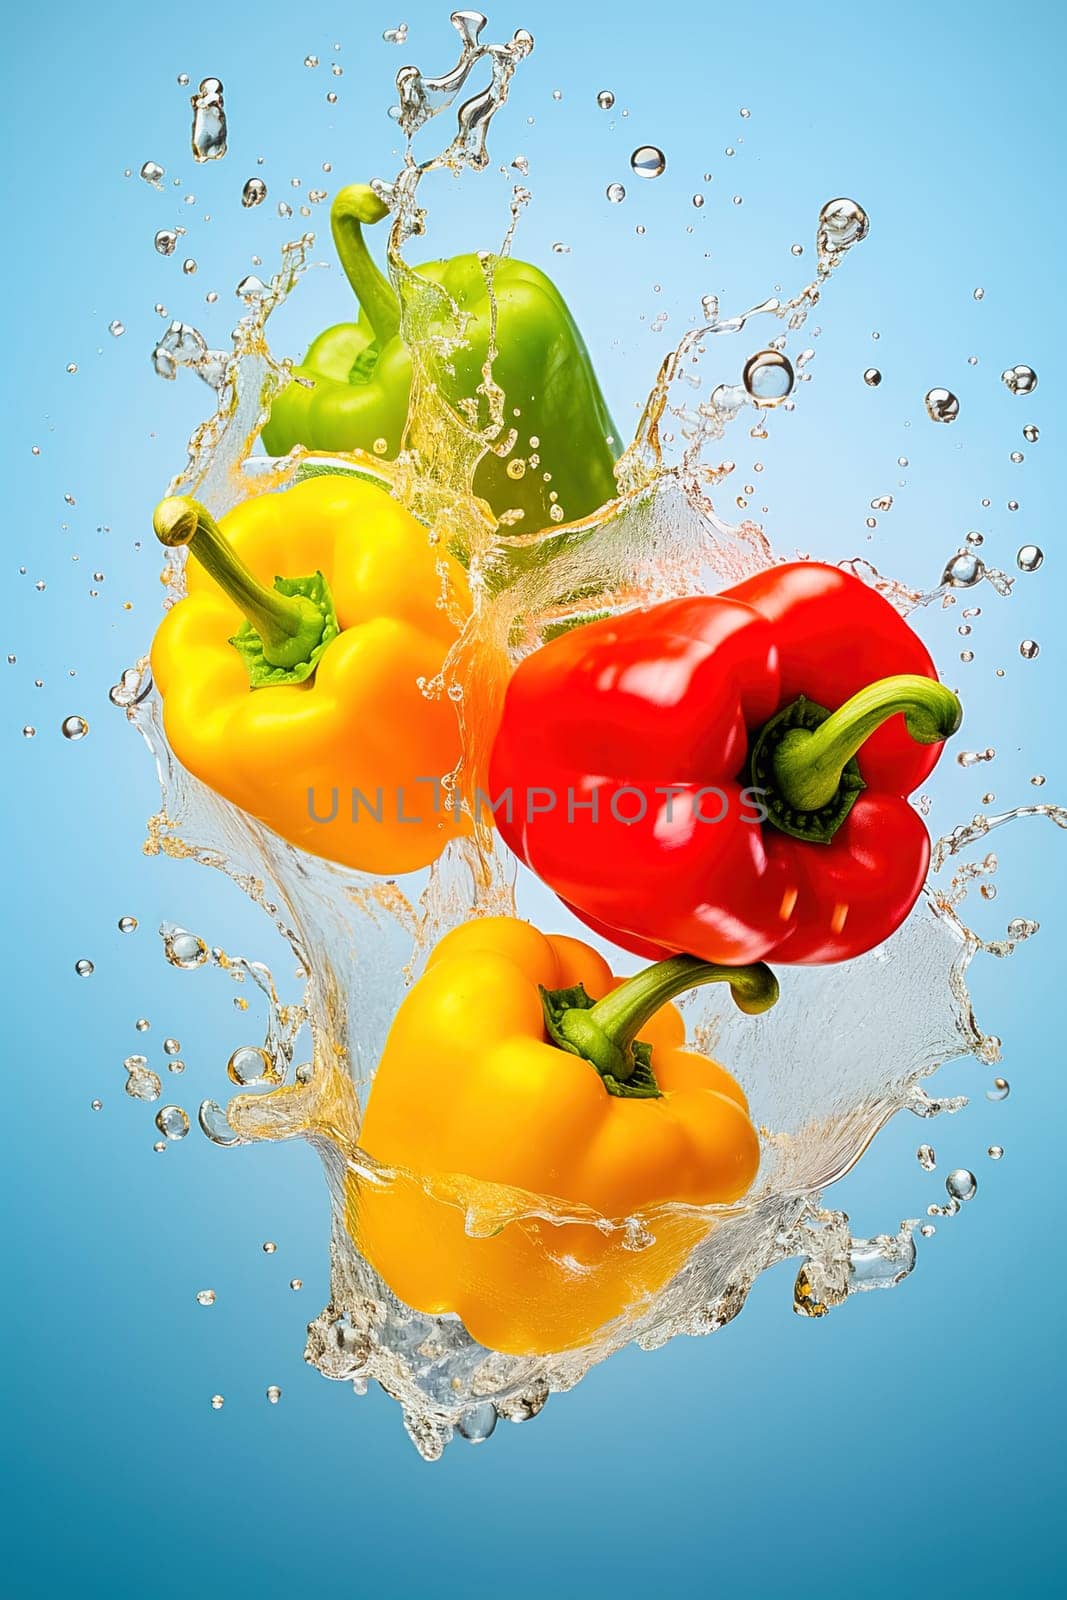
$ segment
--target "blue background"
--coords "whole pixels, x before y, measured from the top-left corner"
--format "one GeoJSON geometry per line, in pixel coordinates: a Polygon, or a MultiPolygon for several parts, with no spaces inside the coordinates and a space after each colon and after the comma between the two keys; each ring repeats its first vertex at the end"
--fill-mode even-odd
{"type": "MultiPolygon", "coordinates": [[[[258,1035],[222,976],[166,968],[154,930],[165,916],[275,965],[294,993],[289,960],[235,888],[207,870],[142,857],[139,844],[157,793],[148,756],[107,700],[107,688],[147,645],[160,598],[148,516],[209,396],[193,377],[165,386],[149,370],[157,300],[223,344],[253,253],[270,265],[296,227],[274,211],[317,185],[394,172],[391,77],[407,59],[441,72],[455,57],[444,5],[142,6],[115,0],[91,20],[73,3],[23,8],[7,25],[3,176],[7,480],[0,650],[6,854],[4,1176],[5,1591],[19,1595],[301,1593],[318,1583],[353,1594],[784,1593],[1045,1592],[1052,1582],[1062,1493],[1061,1052],[1057,1036],[1064,850],[1048,824],[1033,820],[996,837],[1003,887],[981,922],[990,934],[1021,913],[1045,924],[1034,944],[975,973],[980,1016],[1004,1038],[1010,1100],[987,1103],[988,1070],[966,1062],[943,1072],[938,1086],[975,1095],[962,1117],[925,1124],[901,1116],[833,1197],[863,1235],[923,1213],[952,1165],[975,1167],[979,1197],[921,1247],[918,1271],[893,1294],[861,1296],[820,1323],[790,1314],[791,1265],[766,1275],[739,1320],[712,1339],[620,1355],[529,1424],[425,1466],[384,1395],[357,1400],[302,1365],[304,1324],[327,1297],[327,1200],[314,1154],[302,1145],[220,1152],[197,1134],[156,1156],[151,1110],[123,1095],[122,1057],[177,1034],[189,1068],[163,1091],[189,1107],[224,1090],[227,1053],[258,1035]],[[225,80],[231,153],[214,167],[194,168],[181,72],[225,80]],[[153,232],[179,220],[190,232],[169,261],[152,251],[153,232]],[[256,172],[269,183],[267,204],[243,211],[239,189],[256,172]],[[72,745],[58,731],[68,713],[88,717],[91,736],[72,745]],[[148,157],[167,167],[164,195],[135,176],[148,157]],[[922,1173],[913,1152],[923,1137],[938,1147],[938,1173],[922,1173]],[[407,47],[380,38],[404,16],[407,47]]],[[[527,25],[538,41],[490,138],[497,163],[526,153],[534,196],[517,251],[551,267],[586,331],[619,422],[628,425],[662,355],[709,290],[731,311],[804,281],[820,203],[853,193],[872,214],[872,233],[824,295],[813,380],[794,416],[773,419],[758,506],[778,547],[869,556],[913,582],[931,585],[968,528],[984,531],[989,559],[1010,569],[1019,543],[1042,543],[1046,564],[1002,603],[983,585],[974,664],[956,667],[958,614],[923,619],[944,671],[967,695],[966,748],[997,747],[990,766],[938,775],[935,824],[968,818],[988,788],[1006,805],[1067,794],[1055,691],[1065,672],[1056,459],[1065,407],[1057,359],[1065,223],[1059,201],[1062,7],[940,4],[643,8],[536,1],[493,11],[493,36],[527,25]],[[664,147],[669,168],[656,184],[627,178],[630,149],[649,140],[664,147]],[[936,383],[958,391],[962,415],[951,429],[927,422],[921,396],[936,383]],[[998,373],[1026,360],[1042,375],[1033,398],[1012,399],[998,373]],[[889,491],[898,501],[866,543],[870,498],[889,491]],[[1017,655],[1026,634],[1042,642],[1038,661],[1017,655]],[[594,105],[605,86],[618,96],[614,116],[594,105]],[[603,199],[615,179],[630,190],[620,207],[603,199]]],[[[491,244],[502,233],[507,185],[495,171],[438,191],[434,248],[491,244]]],[[[334,269],[307,280],[273,331],[290,353],[349,303],[334,269]]],[[[736,491],[750,471],[742,435],[736,491]]]]}

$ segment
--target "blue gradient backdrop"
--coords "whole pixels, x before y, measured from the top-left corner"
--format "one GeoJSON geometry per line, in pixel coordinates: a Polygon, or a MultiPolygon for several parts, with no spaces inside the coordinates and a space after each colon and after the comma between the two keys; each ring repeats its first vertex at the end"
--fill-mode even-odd
{"type": "MultiPolygon", "coordinates": [[[[63,0],[9,18],[4,90],[5,520],[0,655],[6,854],[4,1176],[4,1592],[19,1595],[355,1594],[530,1595],[1044,1593],[1052,1586],[1062,1489],[1061,1046],[1062,842],[1040,821],[997,837],[1004,888],[982,918],[991,933],[1020,913],[1044,923],[1032,946],[975,974],[981,1016],[1004,1037],[1010,1100],[987,1103],[988,1072],[969,1062],[942,1074],[945,1088],[975,1095],[967,1113],[929,1125],[900,1117],[834,1196],[864,1234],[922,1214],[951,1165],[975,1166],[979,1197],[921,1248],[918,1271],[894,1293],[858,1298],[819,1324],[790,1314],[791,1267],[768,1274],[738,1321],[712,1339],[619,1356],[529,1424],[425,1466],[381,1394],[357,1400],[302,1365],[303,1327],[327,1295],[327,1203],[315,1156],[301,1145],[219,1152],[198,1135],[156,1156],[150,1109],[123,1096],[122,1057],[176,1033],[189,1068],[164,1091],[190,1107],[223,1089],[225,1055],[258,1032],[220,976],[167,969],[153,929],[166,916],[277,965],[285,983],[291,963],[235,888],[205,869],[144,858],[139,845],[157,794],[150,762],[105,692],[150,637],[160,597],[147,517],[208,397],[193,377],[165,386],[149,370],[158,301],[224,343],[239,278],[295,231],[274,209],[314,187],[394,170],[391,77],[405,59],[442,71],[454,54],[445,5],[110,5],[92,12],[63,0]],[[232,136],[226,161],[195,170],[180,72],[224,79],[232,136]],[[180,220],[189,236],[170,261],[153,253],[153,232],[180,220]],[[165,194],[122,174],[150,157],[167,167],[165,194]],[[267,178],[269,202],[243,211],[239,189],[254,172],[267,178]],[[68,744],[58,726],[72,712],[91,721],[89,739],[68,744]],[[938,1146],[939,1173],[922,1173],[913,1152],[923,1136],[938,1146]],[[381,41],[403,15],[412,31],[404,49],[381,41]]],[[[1062,373],[1061,6],[972,3],[669,8],[510,2],[490,18],[494,34],[528,25],[538,40],[490,141],[497,163],[526,153],[534,195],[518,251],[552,267],[586,331],[620,422],[630,421],[667,344],[711,290],[732,310],[803,281],[820,203],[853,193],[872,214],[872,233],[823,298],[814,378],[794,416],[774,419],[757,497],[778,546],[861,554],[927,584],[969,528],[1002,566],[1027,539],[1046,547],[1045,566],[1004,603],[983,588],[973,665],[956,665],[958,615],[923,619],[945,672],[966,691],[968,748],[997,747],[989,767],[939,774],[935,823],[969,817],[987,787],[1005,804],[1067,791],[1057,688],[1065,674],[1059,457],[1064,416],[1062,373]],[[603,194],[646,140],[668,152],[667,175],[610,207],[603,194]],[[952,429],[927,422],[921,396],[934,383],[956,388],[963,410],[952,429]],[[1026,360],[1042,375],[1032,399],[1011,399],[998,373],[1026,360]],[[867,543],[869,500],[890,491],[898,500],[867,543]],[[1018,657],[1025,634],[1042,642],[1036,662],[1018,657]],[[602,87],[618,96],[613,117],[595,108],[602,87]],[[860,375],[875,362],[886,376],[876,391],[860,375]]],[[[496,170],[437,192],[435,248],[491,244],[502,232],[507,186],[496,170]]],[[[334,269],[309,278],[274,330],[290,352],[349,303],[334,269]]],[[[730,445],[748,477],[750,441],[730,445]]]]}

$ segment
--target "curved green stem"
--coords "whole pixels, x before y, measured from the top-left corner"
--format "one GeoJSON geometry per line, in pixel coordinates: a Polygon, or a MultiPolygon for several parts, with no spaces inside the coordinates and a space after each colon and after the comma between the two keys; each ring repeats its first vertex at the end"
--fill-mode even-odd
{"type": "Polygon", "coordinates": [[[778,795],[793,811],[814,812],[830,804],[838,793],[845,767],[871,735],[893,715],[903,713],[910,736],[920,744],[943,742],[959,728],[963,713],[957,697],[937,680],[914,674],[901,674],[882,679],[861,690],[812,730],[795,726],[784,733],[773,754],[773,778],[778,795]]]}
{"type": "Polygon", "coordinates": [[[339,191],[331,206],[331,230],[339,258],[348,280],[372,326],[379,348],[398,334],[400,326],[400,304],[394,289],[370,255],[363,233],[363,225],[376,223],[388,214],[388,208],[369,185],[353,184],[339,191]]]}
{"type": "Polygon", "coordinates": [[[594,1004],[581,986],[563,991],[542,991],[547,1031],[556,1044],[588,1061],[601,1075],[610,1093],[649,1098],[659,1094],[651,1066],[651,1048],[637,1039],[642,1027],[670,1000],[687,990],[712,982],[728,982],[734,1002],[742,1011],[755,1016],[775,1005],[780,990],[773,972],[763,963],[734,968],[682,954],[661,961],[632,977],[594,1004]]]}
{"type": "Polygon", "coordinates": [[[167,497],[154,509],[153,526],[157,537],[166,547],[188,546],[191,553],[245,615],[261,642],[263,657],[271,667],[291,669],[307,664],[324,639],[328,624],[321,608],[303,594],[288,595],[266,588],[245,568],[209,511],[192,497],[167,497]]]}

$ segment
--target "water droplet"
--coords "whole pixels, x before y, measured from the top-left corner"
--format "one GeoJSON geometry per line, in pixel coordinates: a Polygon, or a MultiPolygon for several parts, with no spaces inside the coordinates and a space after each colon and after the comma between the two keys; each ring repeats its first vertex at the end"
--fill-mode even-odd
{"type": "Polygon", "coordinates": [[[175,928],[167,932],[164,937],[164,952],[168,961],[173,965],[184,970],[190,970],[201,966],[208,958],[208,948],[202,939],[184,929],[175,928]]]}
{"type": "Polygon", "coordinates": [[[995,1144],[989,1146],[987,1150],[987,1154],[990,1159],[997,1161],[1001,1159],[1004,1152],[1001,1146],[995,1144]]]}
{"type": "Polygon", "coordinates": [[[194,258],[186,258],[182,264],[182,270],[185,275],[194,275],[198,269],[198,265],[194,258]]]}
{"type": "Polygon", "coordinates": [[[289,1286],[291,1290],[298,1291],[302,1289],[303,1283],[300,1278],[294,1278],[290,1280],[289,1286]]]}
{"type": "Polygon", "coordinates": [[[1044,786],[1047,780],[1044,774],[1036,774],[1030,777],[1030,784],[1038,788],[1044,786]]]}
{"type": "Polygon", "coordinates": [[[1038,379],[1036,372],[1030,367],[1026,365],[1017,365],[1002,372],[1002,381],[1013,395],[1029,394],[1037,387],[1038,379]]]}
{"type": "Polygon", "coordinates": [[[306,68],[311,69],[316,68],[319,64],[319,57],[313,54],[309,54],[304,59],[304,64],[306,68]]]}
{"type": "Polygon", "coordinates": [[[114,337],[121,337],[125,332],[125,326],[122,321],[118,319],[114,319],[109,325],[109,333],[114,337]]]}
{"type": "Polygon", "coordinates": [[[946,565],[942,578],[942,583],[955,587],[970,587],[975,585],[984,575],[984,564],[979,558],[968,551],[960,551],[946,565]]]}
{"type": "Polygon", "coordinates": [[[258,177],[251,177],[245,183],[242,192],[242,207],[251,208],[260,205],[267,196],[267,187],[264,181],[258,177]]]}
{"type": "Polygon", "coordinates": [[[36,736],[36,730],[35,726],[27,724],[22,729],[22,734],[24,738],[32,738],[36,736]]]}
{"type": "Polygon", "coordinates": [[[123,916],[118,921],[117,926],[119,931],[124,934],[135,931],[138,925],[138,919],[131,916],[123,916]]]}
{"type": "Polygon", "coordinates": [[[149,1031],[151,1027],[150,1021],[146,1018],[141,1017],[135,1023],[135,1030],[142,1033],[149,1031]]]}
{"type": "Polygon", "coordinates": [[[794,385],[794,370],[787,356],[775,349],[765,349],[755,354],[748,359],[743,370],[742,379],[745,389],[758,407],[767,408],[776,406],[788,397],[794,385]]]}
{"type": "Polygon", "coordinates": [[[277,1243],[271,1240],[267,1240],[262,1245],[262,1251],[266,1254],[272,1254],[276,1252],[277,1248],[277,1243]]]}
{"type": "Polygon", "coordinates": [[[132,1098],[150,1103],[159,1099],[161,1092],[161,1081],[157,1075],[147,1067],[146,1058],[142,1055],[136,1055],[125,1058],[124,1065],[128,1075],[124,1091],[132,1098]]]}
{"type": "Polygon", "coordinates": [[[155,161],[147,160],[140,169],[140,175],[143,180],[157,188],[162,188],[161,180],[165,175],[165,169],[155,161]]]}
{"type": "Polygon", "coordinates": [[[160,1108],[155,1117],[155,1122],[158,1129],[168,1140],[177,1141],[185,1138],[189,1131],[190,1123],[188,1115],[182,1107],[174,1104],[169,1104],[160,1108]]]}
{"type": "Polygon", "coordinates": [[[95,1112],[96,1112],[102,1109],[103,1103],[100,1099],[93,1099],[90,1104],[90,1109],[95,1112]]]}
{"type": "Polygon", "coordinates": [[[921,1167],[926,1171],[934,1171],[936,1164],[935,1150],[928,1144],[922,1144],[917,1148],[916,1157],[921,1167]]]}
{"type": "Polygon", "coordinates": [[[666,157],[658,147],[647,145],[635,149],[631,156],[630,165],[635,175],[644,179],[654,179],[662,175],[666,167],[666,157]]]}
{"type": "Polygon", "coordinates": [[[606,195],[609,201],[614,204],[621,203],[625,198],[627,192],[621,183],[615,182],[606,187],[606,195]]]}
{"type": "Polygon", "coordinates": [[[242,1086],[264,1082],[278,1083],[282,1080],[269,1053],[260,1047],[252,1046],[242,1046],[234,1051],[227,1064],[227,1072],[232,1082],[242,1086]]]}
{"type": "Polygon", "coordinates": [[[68,374],[73,375],[78,372],[78,364],[73,362],[66,365],[66,370],[68,374]]]}
{"type": "Polygon", "coordinates": [[[984,298],[985,292],[984,288],[980,287],[976,287],[973,292],[973,297],[976,301],[980,301],[984,298]]]}
{"type": "Polygon", "coordinates": [[[928,414],[933,421],[941,423],[952,423],[959,415],[959,400],[949,389],[937,387],[928,391],[925,397],[925,405],[928,414]]]}
{"type": "Polygon", "coordinates": [[[1010,457],[1010,459],[1013,464],[1021,464],[1024,459],[1023,453],[1018,451],[1012,451],[1010,457]]]}
{"type": "Polygon", "coordinates": [[[849,198],[838,198],[826,203],[820,211],[817,232],[817,249],[820,266],[824,271],[832,270],[848,250],[866,237],[869,231],[869,219],[862,206],[849,198]]]}
{"type": "Polygon", "coordinates": [[[566,254],[571,253],[571,248],[568,244],[558,241],[552,244],[552,249],[555,254],[566,254]]]}
{"type": "Polygon", "coordinates": [[[863,375],[864,381],[868,386],[875,387],[879,386],[882,381],[882,374],[880,370],[872,367],[865,370],[863,375]]]}
{"type": "Polygon", "coordinates": [[[158,1141],[153,1144],[152,1148],[155,1153],[163,1153],[167,1150],[167,1145],[166,1141],[158,1141]]]}
{"type": "Polygon", "coordinates": [[[61,730],[64,737],[69,740],[76,741],[85,737],[89,731],[89,726],[86,720],[79,716],[73,715],[66,718],[61,725],[61,730]]]}
{"type": "Polygon", "coordinates": [[[85,957],[76,961],[74,969],[77,976],[82,977],[86,977],[92,974],[95,970],[93,962],[85,957]]]}
{"type": "Polygon", "coordinates": [[[464,1440],[473,1445],[480,1444],[489,1438],[496,1427],[498,1416],[496,1409],[491,1401],[484,1401],[468,1409],[456,1424],[456,1431],[464,1440]]]}
{"type": "Polygon", "coordinates": [[[702,208],[705,203],[705,197],[700,193],[695,193],[692,198],[692,203],[695,208],[702,208]]]}
{"type": "Polygon", "coordinates": [[[198,92],[190,98],[194,115],[191,134],[191,146],[194,159],[199,163],[220,159],[225,156],[227,149],[227,121],[224,107],[222,82],[213,76],[201,80],[198,92]]]}
{"type": "Polygon", "coordinates": [[[931,1223],[921,1225],[919,1232],[925,1239],[935,1235],[936,1231],[935,1225],[931,1223]]]}
{"type": "Polygon", "coordinates": [[[736,206],[740,206],[743,202],[743,197],[740,195],[734,195],[732,198],[732,203],[736,206]]]}
{"type": "Polygon", "coordinates": [[[1042,564],[1044,559],[1043,550],[1035,545],[1024,545],[1017,551],[1016,563],[1020,570],[1027,572],[1036,571],[1042,564]]]}
{"type": "Polygon", "coordinates": [[[176,231],[169,229],[161,229],[154,236],[154,246],[157,252],[165,257],[174,254],[178,237],[176,231]]]}
{"type": "Polygon", "coordinates": [[[395,44],[402,44],[406,42],[408,33],[408,26],[406,22],[402,22],[397,27],[384,30],[382,37],[385,42],[395,44]]]}
{"type": "Polygon", "coordinates": [[[196,1294],[196,1300],[199,1305],[206,1307],[214,1305],[216,1301],[216,1292],[212,1289],[208,1288],[200,1290],[196,1294]]]}
{"type": "Polygon", "coordinates": [[[947,1177],[945,1181],[946,1190],[951,1200],[963,1202],[973,1198],[977,1190],[977,1181],[973,1173],[966,1169],[954,1169],[947,1177]]]}
{"type": "Polygon", "coordinates": [[[217,1145],[224,1147],[234,1146],[241,1142],[240,1137],[229,1123],[223,1108],[215,1100],[207,1099],[201,1103],[198,1113],[198,1120],[201,1130],[210,1141],[217,1145]]]}
{"type": "Polygon", "coordinates": [[[1038,426],[1030,424],[1023,427],[1023,435],[1027,442],[1034,443],[1038,441],[1040,436],[1038,426]]]}
{"type": "Polygon", "coordinates": [[[225,1403],[224,1395],[216,1394],[211,1397],[210,1403],[213,1410],[218,1411],[222,1409],[225,1403]]]}
{"type": "Polygon", "coordinates": [[[269,1403],[273,1405],[277,1404],[280,1400],[282,1393],[281,1389],[276,1385],[269,1385],[266,1390],[266,1397],[269,1403]]]}
{"type": "Polygon", "coordinates": [[[1040,646],[1037,641],[1030,639],[1024,639],[1019,646],[1019,653],[1024,659],[1031,660],[1037,657],[1040,651],[1040,646]]]}
{"type": "Polygon", "coordinates": [[[1010,1095],[1010,1085],[1008,1081],[1000,1076],[994,1079],[992,1088],[986,1092],[986,1099],[992,1101],[1002,1101],[1010,1095]]]}
{"type": "Polygon", "coordinates": [[[615,95],[609,90],[602,90],[597,94],[596,101],[599,108],[603,110],[609,110],[615,105],[615,95]]]}

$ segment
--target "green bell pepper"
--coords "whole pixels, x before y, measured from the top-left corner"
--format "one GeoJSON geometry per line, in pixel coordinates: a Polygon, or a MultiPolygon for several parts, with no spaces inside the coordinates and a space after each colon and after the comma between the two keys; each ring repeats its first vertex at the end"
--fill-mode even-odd
{"type": "MultiPolygon", "coordinates": [[[[523,512],[513,530],[522,533],[585,517],[616,494],[613,466],[621,446],[578,328],[554,283],[534,266],[505,256],[494,260],[491,278],[498,313],[493,378],[505,393],[504,428],[515,426],[520,434],[507,461],[489,452],[476,469],[474,487],[498,516],[511,508],[523,512]]],[[[331,229],[341,263],[360,304],[359,320],[328,328],[314,340],[293,379],[277,396],[261,438],[270,455],[286,455],[296,444],[323,451],[362,450],[394,459],[400,449],[411,381],[411,358],[400,336],[400,306],[394,289],[370,256],[362,228],[383,218],[388,209],[368,185],[350,185],[338,193],[331,208],[331,229]]],[[[455,351],[451,370],[443,386],[448,403],[463,415],[473,398],[483,421],[487,420],[486,402],[479,394],[491,333],[491,307],[485,271],[477,254],[427,262],[415,270],[444,289],[467,316],[466,346],[455,351]]]]}

